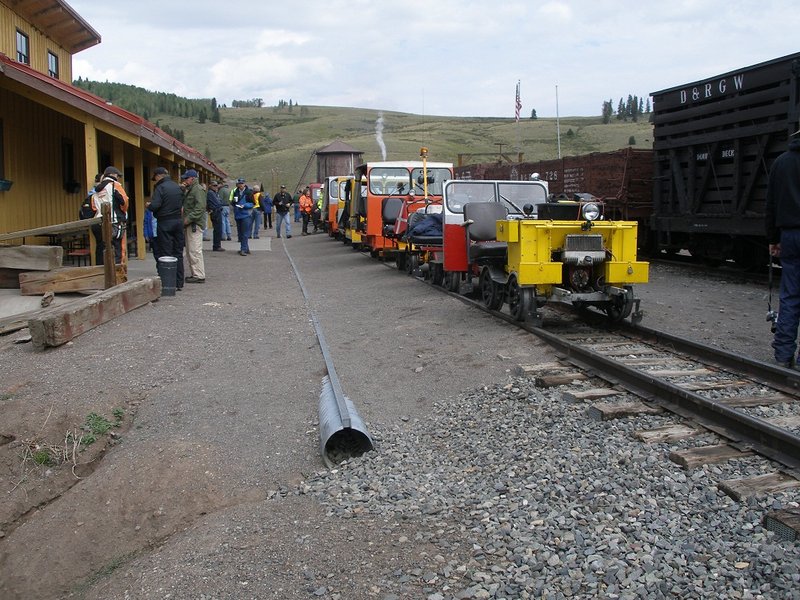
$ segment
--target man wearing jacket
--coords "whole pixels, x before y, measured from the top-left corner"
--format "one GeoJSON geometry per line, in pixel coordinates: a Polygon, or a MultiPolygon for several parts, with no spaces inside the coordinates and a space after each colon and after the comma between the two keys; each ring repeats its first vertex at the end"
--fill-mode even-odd
{"type": "Polygon", "coordinates": [[[190,275],[185,279],[185,283],[205,283],[205,275],[202,243],[203,227],[206,220],[206,193],[199,184],[197,170],[190,169],[181,174],[181,180],[184,187],[183,214],[184,235],[186,246],[186,252],[190,275]]]}
{"type": "Polygon", "coordinates": [[[781,267],[780,300],[777,324],[772,344],[776,361],[783,367],[798,369],[796,354],[798,330],[800,320],[800,130],[794,133],[787,150],[774,161],[770,170],[765,213],[767,239],[771,256],[780,258],[781,267]]]}
{"type": "Polygon", "coordinates": [[[292,207],[292,196],[286,190],[286,186],[281,184],[279,193],[273,198],[273,202],[276,212],[276,237],[281,238],[281,225],[285,222],[285,232],[286,238],[291,238],[291,216],[290,212],[292,207]]]}
{"type": "Polygon", "coordinates": [[[252,226],[252,216],[254,205],[254,196],[252,190],[247,186],[245,178],[239,178],[231,197],[231,204],[234,208],[234,215],[237,227],[238,239],[240,243],[240,248],[239,255],[245,256],[250,254],[249,247],[249,239],[252,226]]]}
{"type": "Polygon", "coordinates": [[[153,214],[157,221],[157,235],[153,239],[153,254],[156,261],[164,256],[177,258],[176,287],[179,290],[183,288],[184,278],[183,252],[184,248],[184,231],[182,219],[183,201],[183,191],[178,184],[170,179],[168,170],[163,167],[156,167],[153,171],[154,186],[150,202],[145,205],[153,214]]]}

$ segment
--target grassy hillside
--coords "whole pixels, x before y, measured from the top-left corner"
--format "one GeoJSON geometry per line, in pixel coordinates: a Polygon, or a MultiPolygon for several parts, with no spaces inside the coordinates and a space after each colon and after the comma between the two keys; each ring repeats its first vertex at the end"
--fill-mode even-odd
{"type": "MultiPolygon", "coordinates": [[[[501,143],[503,153],[516,157],[519,148],[527,161],[557,158],[556,119],[521,120],[518,125],[511,119],[440,117],[351,108],[307,106],[277,111],[274,107],[221,109],[221,123],[164,115],[152,119],[185,132],[185,142],[205,153],[232,177],[245,177],[250,181],[262,181],[272,193],[281,182],[293,189],[299,183],[308,183],[316,177],[316,161],[312,162],[305,180],[301,182],[300,177],[314,152],[338,139],[364,152],[365,160],[382,160],[381,151],[376,139],[376,121],[383,114],[383,138],[387,151],[387,160],[418,160],[420,146],[429,147],[429,160],[457,163],[459,154],[473,154],[472,163],[496,160],[501,143]]],[[[649,148],[652,144],[652,127],[646,120],[638,123],[613,121],[605,126],[599,117],[565,117],[560,120],[562,156],[614,150],[627,146],[632,135],[638,148],[649,148]]]]}

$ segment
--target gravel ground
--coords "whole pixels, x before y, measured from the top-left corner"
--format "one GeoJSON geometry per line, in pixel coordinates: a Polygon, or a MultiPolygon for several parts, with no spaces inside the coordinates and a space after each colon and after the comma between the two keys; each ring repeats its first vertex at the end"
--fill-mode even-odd
{"type": "MultiPolygon", "coordinates": [[[[58,489],[59,469],[29,470],[21,486],[18,472],[0,474],[12,505],[53,486],[52,499],[32,504],[23,518],[5,517],[0,545],[0,598],[390,598],[733,597],[796,598],[800,589],[798,545],[779,541],[759,526],[765,510],[791,505],[800,499],[793,491],[737,505],[716,490],[715,480],[767,468],[755,459],[685,473],[666,460],[666,450],[635,442],[630,432],[659,423],[660,417],[599,423],[587,419],[585,406],[564,403],[558,389],[543,394],[512,375],[515,366],[553,360],[552,352],[543,343],[320,235],[286,240],[329,343],[343,388],[354,401],[376,443],[376,451],[329,471],[323,468],[318,449],[317,404],[324,367],[305,303],[278,240],[261,240],[252,256],[206,252],[208,281],[119,318],[77,338],[72,344],[38,354],[25,345],[1,344],[3,435],[59,438],[90,411],[125,406],[124,428],[82,480],[58,489]]],[[[656,268],[650,286],[639,286],[648,324],[768,360],[770,355],[765,288],[670,267],[656,268]]],[[[134,264],[131,273],[154,273],[150,260],[134,264]]]]}

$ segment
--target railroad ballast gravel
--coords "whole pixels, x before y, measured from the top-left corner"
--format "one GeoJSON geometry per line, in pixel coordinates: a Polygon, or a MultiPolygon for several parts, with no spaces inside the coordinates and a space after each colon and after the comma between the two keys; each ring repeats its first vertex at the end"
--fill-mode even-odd
{"type": "MultiPolygon", "coordinates": [[[[632,433],[675,421],[671,416],[652,416],[601,422],[587,417],[588,404],[565,402],[559,389],[540,390],[528,379],[512,378],[509,383],[485,388],[461,396],[457,402],[436,404],[433,419],[408,421],[401,426],[372,431],[377,450],[316,474],[300,486],[299,492],[316,495],[331,515],[354,520],[366,518],[416,523],[419,533],[409,546],[424,542],[438,551],[423,553],[414,572],[379,573],[384,599],[422,597],[432,600],[476,598],[571,598],[596,596],[614,598],[800,598],[800,543],[784,541],[761,526],[766,512],[799,505],[797,490],[737,503],[716,488],[718,480],[756,475],[775,467],[758,456],[686,472],[666,458],[673,445],[642,443],[632,433]]],[[[316,590],[327,597],[338,597],[335,589],[316,590]]],[[[704,434],[694,443],[709,443],[704,434]]]]}

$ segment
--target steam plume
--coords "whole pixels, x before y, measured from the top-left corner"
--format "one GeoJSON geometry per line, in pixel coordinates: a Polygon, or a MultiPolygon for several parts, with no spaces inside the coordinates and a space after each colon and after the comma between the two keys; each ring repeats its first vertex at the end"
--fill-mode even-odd
{"type": "Polygon", "coordinates": [[[387,155],[386,151],[386,147],[383,139],[384,119],[382,113],[379,113],[378,119],[376,121],[375,131],[376,133],[376,140],[381,150],[382,160],[385,161],[387,155]]]}

